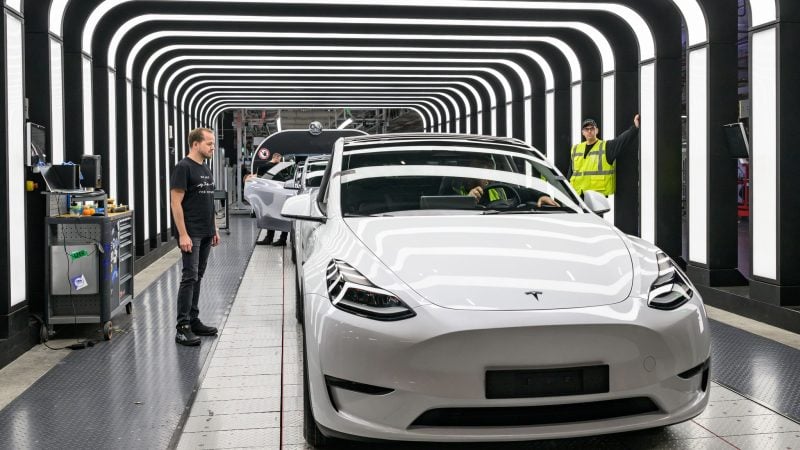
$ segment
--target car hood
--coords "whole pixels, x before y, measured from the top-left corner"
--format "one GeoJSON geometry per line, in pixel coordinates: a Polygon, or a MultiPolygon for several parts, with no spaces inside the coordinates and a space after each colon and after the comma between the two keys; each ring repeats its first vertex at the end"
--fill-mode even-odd
{"type": "Polygon", "coordinates": [[[608,223],[591,214],[525,215],[350,218],[344,219],[354,234],[392,271],[416,292],[430,302],[445,308],[483,310],[536,310],[586,307],[613,304],[626,299],[631,291],[633,275],[631,256],[622,239],[608,223]]]}

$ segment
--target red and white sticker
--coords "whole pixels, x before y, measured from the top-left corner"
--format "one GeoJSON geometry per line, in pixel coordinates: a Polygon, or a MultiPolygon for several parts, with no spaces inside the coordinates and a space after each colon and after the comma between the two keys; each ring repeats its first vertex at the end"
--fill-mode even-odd
{"type": "Polygon", "coordinates": [[[266,148],[260,148],[257,153],[257,157],[262,160],[265,160],[269,158],[270,153],[268,149],[266,148]]]}

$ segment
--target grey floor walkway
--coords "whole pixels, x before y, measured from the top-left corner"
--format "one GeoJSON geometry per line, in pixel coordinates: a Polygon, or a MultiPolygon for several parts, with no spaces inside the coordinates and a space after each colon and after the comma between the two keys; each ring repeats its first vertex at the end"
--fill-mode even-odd
{"type": "MultiPolygon", "coordinates": [[[[181,267],[175,264],[143,291],[137,291],[133,313],[130,317],[123,313],[113,318],[117,330],[111,342],[101,341],[92,348],[73,352],[0,411],[0,447],[14,449],[34,448],[49,449],[131,448],[154,449],[167,448],[197,386],[201,371],[214,342],[214,338],[204,338],[202,346],[191,348],[177,346],[174,341],[176,309],[175,302],[181,267]]],[[[201,316],[207,323],[216,324],[226,317],[248,262],[256,238],[251,219],[233,217],[231,221],[231,236],[223,235],[223,243],[212,251],[200,300],[201,316]]],[[[65,334],[71,331],[67,326],[61,328],[65,334]]]]}

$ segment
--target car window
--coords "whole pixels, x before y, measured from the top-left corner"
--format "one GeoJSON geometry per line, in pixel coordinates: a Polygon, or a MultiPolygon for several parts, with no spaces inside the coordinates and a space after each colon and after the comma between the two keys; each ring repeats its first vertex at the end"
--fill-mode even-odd
{"type": "Polygon", "coordinates": [[[317,203],[318,207],[323,214],[327,214],[327,189],[329,184],[332,171],[332,164],[328,164],[322,177],[319,188],[319,193],[317,196],[317,203]]]}
{"type": "Polygon", "coordinates": [[[342,212],[346,215],[376,214],[429,209],[476,210],[510,210],[514,212],[529,212],[546,210],[537,205],[539,198],[546,195],[556,200],[561,207],[548,209],[547,212],[581,212],[579,205],[563,176],[532,152],[528,154],[485,148],[457,148],[453,147],[425,149],[396,147],[373,152],[357,151],[343,153],[341,188],[342,212]]]}
{"type": "MultiPolygon", "coordinates": [[[[297,165],[291,164],[278,171],[272,175],[271,175],[271,179],[275,181],[284,182],[293,178],[296,167],[297,165]]],[[[270,176],[270,173],[264,176],[266,177],[270,176]]]]}
{"type": "Polygon", "coordinates": [[[315,161],[308,163],[308,167],[306,168],[306,172],[305,187],[320,187],[321,182],[327,166],[328,166],[328,161],[326,160],[324,161],[315,161]]]}

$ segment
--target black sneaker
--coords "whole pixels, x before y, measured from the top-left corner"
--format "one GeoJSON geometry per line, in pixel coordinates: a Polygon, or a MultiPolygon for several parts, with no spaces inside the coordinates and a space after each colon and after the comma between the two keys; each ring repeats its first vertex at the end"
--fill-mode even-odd
{"type": "Polygon", "coordinates": [[[201,342],[199,337],[198,337],[193,333],[192,328],[189,324],[182,324],[177,326],[177,332],[175,338],[176,343],[187,346],[195,346],[200,345],[201,342]]]}
{"type": "Polygon", "coordinates": [[[286,239],[280,239],[276,241],[275,241],[270,245],[274,246],[286,246],[286,239]]]}
{"type": "Polygon", "coordinates": [[[256,242],[256,245],[271,245],[272,243],[272,241],[268,241],[265,239],[261,240],[257,240],[256,242]]]}
{"type": "Polygon", "coordinates": [[[217,328],[205,325],[198,319],[196,319],[191,322],[191,330],[195,335],[202,336],[212,336],[217,335],[218,332],[217,328]]]}

